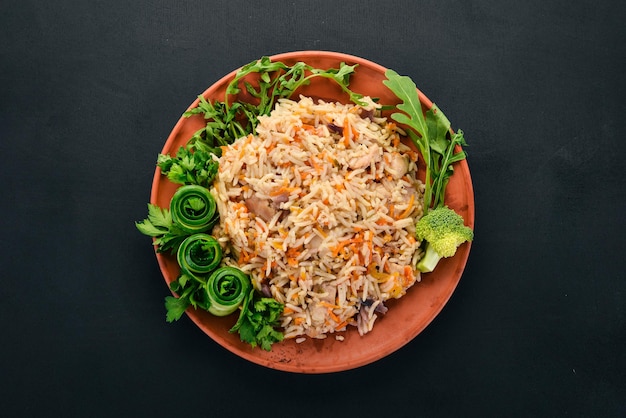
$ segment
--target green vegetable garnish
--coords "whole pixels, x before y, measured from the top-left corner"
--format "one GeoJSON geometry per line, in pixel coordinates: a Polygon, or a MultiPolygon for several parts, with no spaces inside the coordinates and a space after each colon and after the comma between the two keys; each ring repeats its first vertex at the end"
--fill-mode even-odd
{"type": "Polygon", "coordinates": [[[233,267],[219,267],[222,257],[221,247],[215,238],[207,234],[199,233],[187,237],[180,246],[177,253],[177,260],[181,268],[181,273],[177,279],[170,284],[172,291],[179,293],[178,298],[171,296],[165,297],[166,318],[169,323],[178,320],[189,306],[202,309],[221,316],[234,312],[244,299],[251,284],[248,276],[233,267]]]}
{"type": "Polygon", "coordinates": [[[215,200],[208,190],[204,187],[197,185],[186,185],[181,187],[176,191],[171,199],[170,205],[170,209],[173,222],[178,225],[181,229],[189,233],[195,233],[207,231],[219,220],[219,214],[215,200]]]}
{"type": "Polygon", "coordinates": [[[244,301],[251,287],[250,277],[239,269],[229,266],[225,266],[214,271],[208,279],[206,285],[206,289],[210,303],[208,311],[217,316],[225,316],[234,312],[244,301]]]}
{"type": "Polygon", "coordinates": [[[153,244],[158,252],[168,252],[175,253],[182,242],[189,234],[173,222],[171,212],[167,209],[161,208],[152,204],[148,204],[148,217],[142,221],[134,223],[138,230],[144,234],[155,238],[153,244]]]}
{"type": "Polygon", "coordinates": [[[157,165],[160,169],[162,174],[167,176],[170,181],[178,184],[199,185],[208,188],[210,187],[217,173],[219,165],[217,161],[213,158],[213,153],[200,149],[192,150],[192,147],[180,147],[175,156],[173,157],[167,154],[159,154],[157,161],[157,165]]]}
{"type": "Polygon", "coordinates": [[[262,297],[252,288],[241,305],[241,310],[239,318],[236,324],[231,328],[230,332],[238,332],[240,336],[241,341],[248,343],[253,347],[259,346],[264,350],[269,351],[273,343],[283,341],[284,335],[276,329],[279,327],[279,319],[285,306],[272,298],[262,297]]]}
{"type": "Polygon", "coordinates": [[[222,259],[222,250],[218,241],[213,237],[207,234],[199,233],[191,236],[185,239],[180,246],[177,253],[177,260],[183,274],[186,274],[197,278],[209,274],[217,268],[218,268],[222,259]]]}
{"type": "Polygon", "coordinates": [[[462,217],[454,211],[446,206],[441,206],[430,211],[417,222],[416,227],[416,237],[420,240],[424,240],[428,243],[425,253],[418,263],[417,268],[422,272],[432,272],[442,257],[450,257],[454,255],[459,245],[467,241],[473,241],[473,230],[465,225],[462,217]]]}
{"type": "Polygon", "coordinates": [[[274,62],[268,57],[263,57],[242,67],[228,85],[226,89],[226,94],[223,101],[208,101],[202,96],[198,96],[199,102],[197,107],[188,110],[183,115],[187,117],[198,114],[203,115],[207,121],[206,126],[197,131],[189,141],[189,146],[195,149],[211,152],[218,156],[222,156],[220,146],[232,144],[235,140],[253,132],[256,127],[259,116],[268,115],[274,107],[278,99],[291,97],[297,89],[310,83],[312,78],[321,77],[334,81],[350,98],[356,104],[367,105],[361,100],[364,96],[349,90],[349,78],[355,71],[356,65],[351,66],[341,63],[338,69],[333,68],[325,70],[315,68],[303,62],[297,62],[292,67],[280,62],[274,62]],[[229,97],[242,93],[242,87],[258,103],[230,102],[229,97]],[[258,81],[256,86],[246,80],[249,75],[258,73],[258,81]]]}
{"type": "Polygon", "coordinates": [[[451,209],[443,210],[445,203],[445,190],[450,177],[453,173],[455,163],[466,158],[466,154],[461,147],[467,145],[461,130],[456,133],[451,133],[450,122],[435,104],[425,112],[423,111],[415,83],[407,76],[401,76],[393,70],[387,70],[385,74],[387,79],[383,82],[402,102],[396,108],[402,112],[391,113],[391,118],[409,128],[407,131],[409,136],[422,155],[426,166],[423,217],[424,221],[418,221],[417,229],[423,232],[415,235],[423,242],[425,252],[423,257],[427,259],[417,265],[418,269],[423,272],[429,272],[433,270],[441,257],[450,257],[456,252],[456,248],[463,242],[472,240],[473,236],[464,231],[457,225],[459,221],[463,227],[469,229],[463,225],[463,218],[451,209]],[[452,251],[450,246],[438,257],[432,256],[435,248],[442,249],[441,236],[448,236],[451,230],[463,237],[463,241],[457,243],[452,251]],[[433,218],[427,218],[431,210],[433,214],[433,218]],[[424,228],[428,228],[430,233],[426,234],[424,228]],[[457,153],[456,146],[462,149],[457,153]],[[453,218],[448,211],[457,216],[453,218]]]}

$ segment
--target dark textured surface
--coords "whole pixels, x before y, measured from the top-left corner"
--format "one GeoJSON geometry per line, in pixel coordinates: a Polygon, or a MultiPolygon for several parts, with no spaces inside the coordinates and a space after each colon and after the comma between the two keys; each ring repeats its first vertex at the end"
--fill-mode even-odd
{"type": "Polygon", "coordinates": [[[512,1],[287,2],[79,1],[62,0],[53,2],[4,1],[0,27],[0,226],[2,230],[2,336],[0,364],[0,408],[3,416],[270,416],[492,416],[626,416],[626,278],[621,266],[626,204],[624,168],[626,28],[622,2],[512,1]],[[162,301],[167,292],[148,240],[134,229],[133,222],[145,217],[155,158],[178,117],[200,92],[228,72],[260,56],[303,49],[333,50],[361,56],[410,76],[466,135],[476,201],[476,236],[465,275],[448,305],[422,335],[389,357],[359,369],[331,375],[296,375],[266,369],[237,358],[210,340],[188,320],[166,325],[162,301]]]}

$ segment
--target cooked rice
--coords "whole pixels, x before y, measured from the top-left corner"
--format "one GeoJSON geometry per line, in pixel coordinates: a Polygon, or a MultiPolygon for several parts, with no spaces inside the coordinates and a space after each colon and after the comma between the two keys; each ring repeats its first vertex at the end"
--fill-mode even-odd
{"type": "Polygon", "coordinates": [[[214,232],[230,255],[228,261],[250,274],[255,288],[285,305],[282,323],[286,338],[325,338],[328,334],[346,330],[348,326],[356,326],[361,336],[371,330],[379,313],[386,310],[385,301],[402,296],[420,278],[414,267],[420,255],[414,233],[415,220],[422,214],[422,184],[416,177],[416,153],[400,142],[400,132],[392,122],[378,116],[378,105],[366,97],[367,106],[345,105],[300,97],[300,101],[280,100],[272,114],[258,119],[257,136],[250,135],[223,149],[217,178],[212,192],[216,198],[221,219],[214,232]]]}

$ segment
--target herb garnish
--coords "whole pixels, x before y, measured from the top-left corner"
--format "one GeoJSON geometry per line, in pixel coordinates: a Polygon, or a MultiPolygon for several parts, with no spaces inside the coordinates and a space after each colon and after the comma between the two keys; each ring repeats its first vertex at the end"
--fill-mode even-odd
{"type": "Polygon", "coordinates": [[[355,104],[366,105],[362,101],[363,95],[356,93],[349,89],[350,77],[354,72],[357,65],[347,65],[342,62],[339,67],[324,70],[315,68],[303,62],[298,62],[291,66],[278,62],[271,61],[270,57],[263,57],[242,67],[227,86],[224,100],[210,102],[201,95],[197,106],[182,114],[186,117],[198,114],[203,115],[207,125],[195,132],[188,144],[195,149],[209,151],[221,157],[221,146],[232,144],[237,139],[255,131],[259,116],[268,115],[273,109],[278,99],[292,97],[298,88],[309,84],[312,78],[321,77],[334,81],[350,98],[355,104]],[[231,103],[230,98],[242,92],[242,87],[258,103],[251,103],[235,101],[231,103]],[[252,74],[258,74],[255,85],[247,79],[252,74]]]}
{"type": "Polygon", "coordinates": [[[393,70],[387,70],[385,74],[388,79],[382,82],[402,101],[396,108],[402,112],[391,113],[391,118],[408,127],[408,135],[420,152],[426,165],[423,216],[418,222],[417,232],[428,230],[428,234],[416,233],[417,238],[422,240],[424,252],[423,258],[416,268],[423,272],[431,272],[441,258],[453,256],[459,244],[474,239],[470,229],[464,226],[462,217],[445,206],[445,190],[454,169],[454,164],[466,158],[466,153],[461,146],[467,146],[462,130],[452,133],[449,120],[434,103],[430,109],[423,112],[415,83],[408,76],[401,76],[393,70]],[[453,249],[451,245],[436,244],[447,250],[444,254],[438,254],[425,238],[426,236],[440,240],[446,239],[454,242],[453,249]],[[429,211],[433,212],[432,216],[428,216],[429,211]],[[456,151],[457,146],[461,149],[456,151]]]}

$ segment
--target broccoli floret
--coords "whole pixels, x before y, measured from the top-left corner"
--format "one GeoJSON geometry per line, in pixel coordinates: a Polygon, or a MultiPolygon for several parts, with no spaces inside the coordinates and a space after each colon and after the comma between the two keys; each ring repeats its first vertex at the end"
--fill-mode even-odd
{"type": "Polygon", "coordinates": [[[425,241],[425,252],[421,260],[418,262],[417,267],[421,272],[432,272],[441,258],[453,256],[456,252],[457,248],[464,242],[473,240],[473,230],[464,225],[464,219],[453,210],[446,206],[442,206],[431,210],[417,222],[415,234],[420,241],[425,241]]]}

